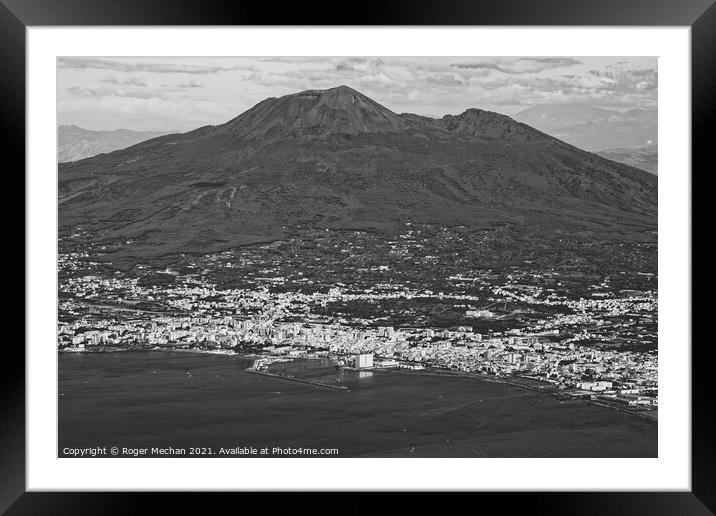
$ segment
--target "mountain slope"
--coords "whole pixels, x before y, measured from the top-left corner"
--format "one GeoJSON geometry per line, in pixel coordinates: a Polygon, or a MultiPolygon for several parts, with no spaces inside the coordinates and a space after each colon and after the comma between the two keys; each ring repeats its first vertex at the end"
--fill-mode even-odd
{"type": "Polygon", "coordinates": [[[258,137],[297,135],[323,135],[335,133],[350,134],[370,132],[398,131],[406,128],[405,121],[398,115],[358,92],[346,86],[341,86],[328,90],[310,90],[276,99],[272,98],[267,99],[223,126],[223,130],[237,134],[258,137]]]}
{"type": "Polygon", "coordinates": [[[556,104],[545,104],[531,107],[515,114],[514,118],[580,148],[594,152],[606,149],[630,147],[641,147],[658,142],[657,109],[632,109],[624,112],[584,105],[556,104]]]}
{"type": "Polygon", "coordinates": [[[60,125],[58,129],[58,162],[71,162],[128,147],[137,143],[160,136],[167,133],[148,131],[144,132],[121,129],[110,131],[95,131],[84,129],[74,125],[60,125]]]}
{"type": "Polygon", "coordinates": [[[474,109],[440,119],[396,114],[348,87],[306,92],[264,101],[224,125],[204,127],[188,133],[162,136],[115,152],[59,167],[60,236],[82,228],[95,240],[135,242],[120,252],[137,259],[168,253],[213,251],[256,241],[278,239],[293,227],[361,228],[387,232],[406,221],[484,228],[514,226],[531,233],[535,230],[577,232],[631,239],[650,238],[656,227],[656,177],[585,152],[502,115],[474,109]]]}
{"type": "Polygon", "coordinates": [[[656,175],[658,170],[658,145],[635,148],[623,148],[611,149],[597,152],[598,155],[611,160],[641,169],[656,175]]]}

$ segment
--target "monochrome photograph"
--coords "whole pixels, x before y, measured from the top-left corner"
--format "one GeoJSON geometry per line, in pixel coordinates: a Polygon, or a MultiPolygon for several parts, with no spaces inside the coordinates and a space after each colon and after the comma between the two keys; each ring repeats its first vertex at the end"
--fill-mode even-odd
{"type": "Polygon", "coordinates": [[[61,458],[629,458],[658,457],[658,175],[677,172],[658,169],[658,58],[651,56],[398,57],[394,56],[179,57],[65,56],[56,59],[57,151],[57,451],[61,458]]]}

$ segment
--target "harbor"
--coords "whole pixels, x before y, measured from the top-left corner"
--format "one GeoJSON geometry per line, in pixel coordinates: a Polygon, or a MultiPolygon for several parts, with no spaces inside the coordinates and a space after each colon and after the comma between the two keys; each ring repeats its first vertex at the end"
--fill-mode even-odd
{"type": "Polygon", "coordinates": [[[338,447],[341,457],[586,457],[657,457],[658,426],[649,421],[589,403],[565,403],[548,393],[516,388],[456,375],[411,374],[406,371],[376,373],[366,377],[346,372],[341,383],[349,389],[336,389],[334,360],[286,363],[288,375],[279,369],[277,377],[292,381],[279,384],[246,371],[256,360],[239,355],[221,356],[212,354],[151,351],[139,353],[60,353],[59,394],[58,447],[88,447],[100,437],[107,442],[119,442],[128,447],[195,447],[198,435],[204,447],[234,447],[236,442],[259,448],[287,444],[309,448],[338,447]],[[290,374],[331,385],[331,392],[310,381],[298,382],[290,374]],[[105,403],[109,392],[116,396],[115,403],[105,403]]]}
{"type": "Polygon", "coordinates": [[[263,370],[259,370],[254,367],[250,367],[245,370],[249,373],[255,374],[301,383],[303,383],[335,390],[350,391],[348,387],[344,385],[336,385],[305,378],[300,378],[281,374],[273,373],[263,370]]]}

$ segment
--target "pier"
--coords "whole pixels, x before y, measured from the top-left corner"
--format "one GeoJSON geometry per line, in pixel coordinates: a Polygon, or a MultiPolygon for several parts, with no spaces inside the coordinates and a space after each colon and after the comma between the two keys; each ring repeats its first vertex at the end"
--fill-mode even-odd
{"type": "Polygon", "coordinates": [[[343,385],[334,385],[316,381],[314,380],[300,378],[262,371],[252,368],[247,368],[246,372],[280,379],[303,383],[326,388],[343,391],[350,391],[350,389],[343,385]]]}

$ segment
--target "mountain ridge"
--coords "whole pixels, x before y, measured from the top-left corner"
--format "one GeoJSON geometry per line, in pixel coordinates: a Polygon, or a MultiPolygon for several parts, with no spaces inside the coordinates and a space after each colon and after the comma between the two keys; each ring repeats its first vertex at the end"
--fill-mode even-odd
{"type": "Polygon", "coordinates": [[[228,122],[213,127],[219,130],[241,135],[262,136],[324,136],[330,134],[356,134],[364,132],[396,132],[408,129],[432,128],[461,133],[468,133],[474,136],[518,140],[522,137],[532,140],[551,137],[506,115],[470,107],[458,115],[446,114],[441,119],[408,113],[398,114],[348,86],[343,85],[324,90],[308,90],[279,97],[269,97],[228,122]]]}
{"type": "Polygon", "coordinates": [[[587,151],[596,152],[608,149],[628,147],[641,147],[658,142],[658,113],[656,109],[644,109],[638,108],[622,111],[580,104],[537,104],[514,114],[513,118],[587,151]]]}
{"type": "Polygon", "coordinates": [[[59,125],[57,129],[58,135],[58,147],[57,156],[58,162],[70,162],[88,158],[100,154],[122,149],[143,141],[167,134],[166,132],[154,131],[136,131],[128,129],[120,129],[97,131],[86,129],[73,124],[68,125],[59,125]]]}
{"type": "Polygon", "coordinates": [[[59,167],[60,234],[66,235],[81,227],[96,241],[133,241],[119,252],[137,259],[159,254],[216,250],[262,240],[280,239],[290,227],[303,226],[338,229],[359,227],[383,232],[407,221],[474,228],[518,227],[529,233],[535,230],[577,232],[634,238],[650,238],[656,227],[656,182],[654,176],[581,150],[504,115],[476,109],[435,119],[393,112],[349,87],[311,90],[261,102],[223,125],[203,127],[187,133],[165,135],[121,150],[59,167]]]}

